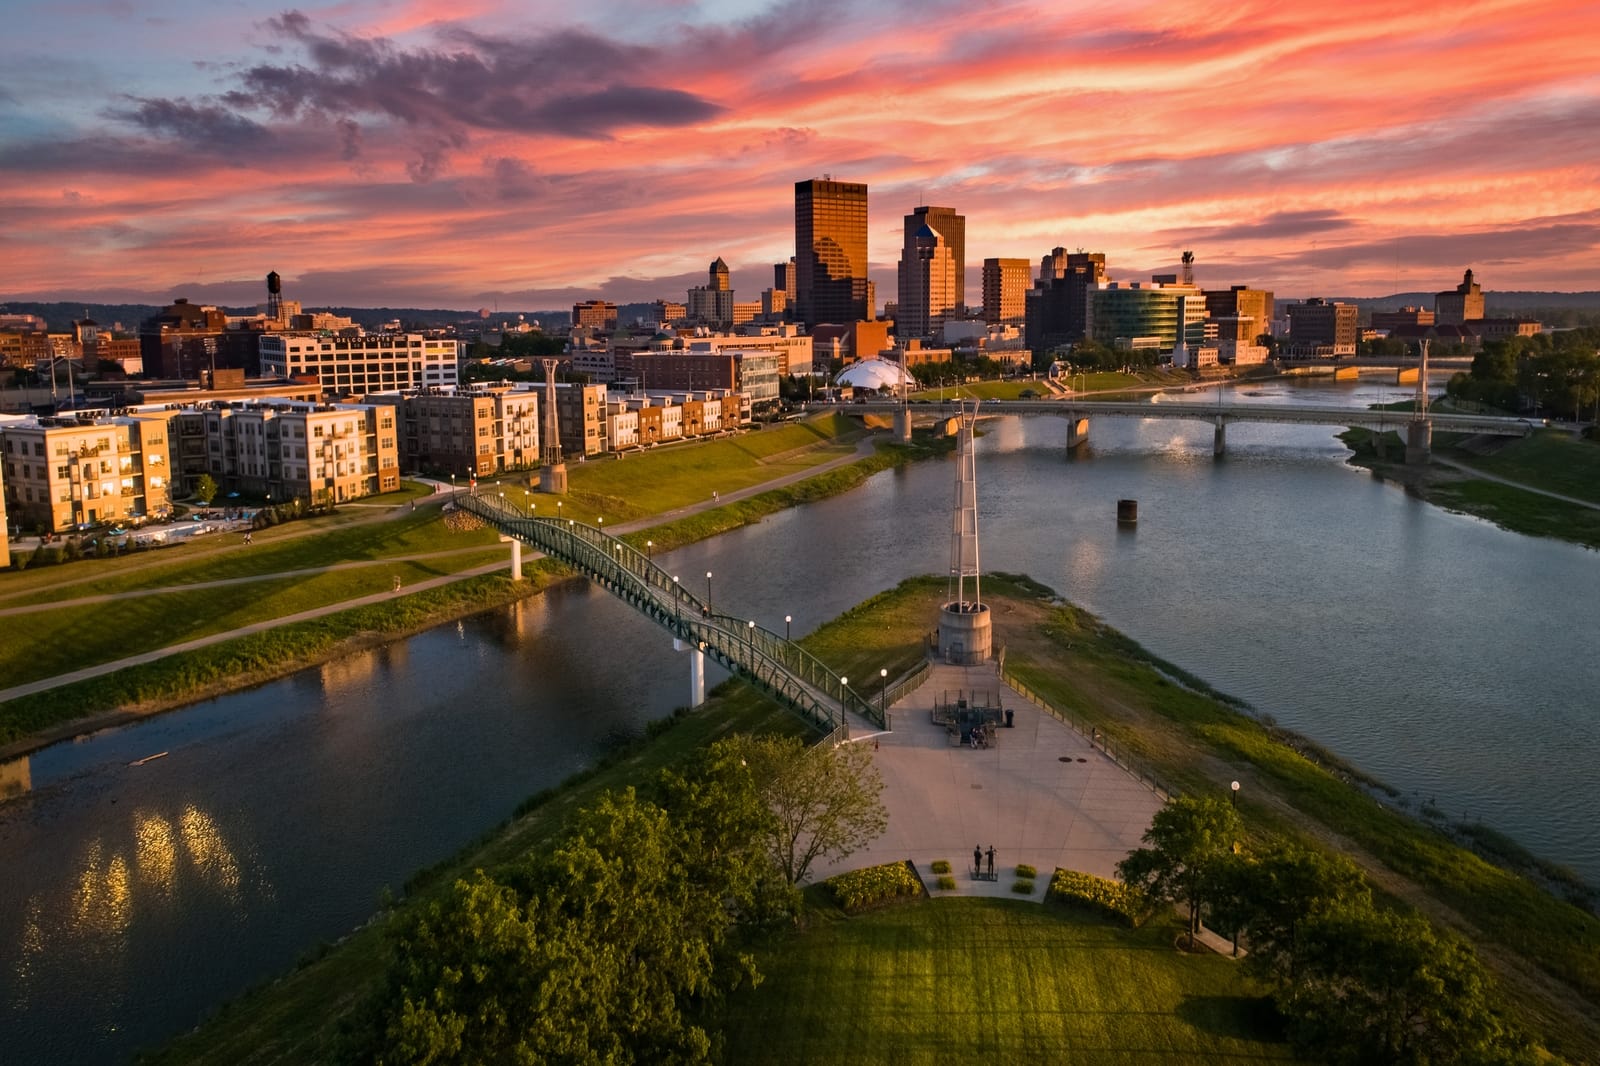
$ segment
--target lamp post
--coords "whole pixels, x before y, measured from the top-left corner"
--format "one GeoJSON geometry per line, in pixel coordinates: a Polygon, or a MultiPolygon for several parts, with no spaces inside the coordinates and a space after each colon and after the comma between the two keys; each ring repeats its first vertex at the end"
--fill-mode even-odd
{"type": "Polygon", "coordinates": [[[654,563],[653,562],[653,540],[647,540],[647,561],[654,563]]]}
{"type": "Polygon", "coordinates": [[[531,491],[526,489],[524,490],[525,500],[525,513],[531,515],[533,508],[531,501],[531,491]]]}
{"type": "Polygon", "coordinates": [[[844,676],[840,676],[840,693],[839,697],[841,705],[845,702],[845,693],[848,683],[848,678],[844,676]]]}
{"type": "Polygon", "coordinates": [[[558,499],[557,503],[558,515],[558,522],[563,514],[562,509],[563,505],[563,501],[558,499]]]}
{"type": "Polygon", "coordinates": [[[1231,791],[1231,798],[1233,807],[1237,808],[1237,798],[1241,786],[1239,780],[1233,780],[1230,785],[1231,791]]]}
{"type": "Polygon", "coordinates": [[[888,672],[886,668],[880,668],[881,689],[880,702],[880,710],[887,725],[886,691],[887,693],[887,674],[888,672]]]}
{"type": "Polygon", "coordinates": [[[713,572],[709,570],[705,573],[706,583],[706,605],[707,614],[709,615],[712,601],[711,590],[711,581],[713,576],[713,572]]]}
{"type": "Polygon", "coordinates": [[[752,656],[754,652],[754,633],[756,624],[754,620],[748,620],[747,627],[748,640],[752,656]]]}
{"type": "Polygon", "coordinates": [[[679,577],[675,574],[672,579],[674,589],[675,619],[681,629],[681,587],[679,583],[679,577]]]}
{"type": "Polygon", "coordinates": [[[450,476],[451,477],[452,495],[453,497],[455,495],[456,487],[456,475],[452,472],[450,476]]]}
{"type": "Polygon", "coordinates": [[[787,614],[784,616],[785,626],[785,637],[786,641],[791,639],[791,630],[792,616],[787,614]]]}

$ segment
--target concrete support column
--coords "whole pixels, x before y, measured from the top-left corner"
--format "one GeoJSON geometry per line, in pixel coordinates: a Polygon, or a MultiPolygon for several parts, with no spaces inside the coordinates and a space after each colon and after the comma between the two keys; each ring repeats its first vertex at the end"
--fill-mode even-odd
{"type": "Polygon", "coordinates": [[[894,430],[896,438],[903,442],[909,442],[912,438],[912,426],[911,413],[909,407],[903,406],[896,410],[894,418],[894,430]]]}
{"type": "Polygon", "coordinates": [[[1431,462],[1431,421],[1424,420],[1407,423],[1405,459],[1406,465],[1423,465],[1431,462]]]}
{"type": "Polygon", "coordinates": [[[675,651],[690,651],[690,707],[697,707],[705,701],[705,656],[699,645],[689,643],[679,638],[674,638],[673,645],[675,651]]]}
{"type": "Polygon", "coordinates": [[[1387,434],[1385,430],[1380,429],[1373,431],[1372,440],[1376,457],[1381,460],[1387,459],[1387,434]]]}
{"type": "Polygon", "coordinates": [[[1067,447],[1070,451],[1088,442],[1089,431],[1089,419],[1085,417],[1069,416],[1067,447]]]}
{"type": "Polygon", "coordinates": [[[1215,421],[1213,451],[1214,457],[1222,457],[1225,453],[1226,422],[1220,417],[1215,421]]]}
{"type": "Polygon", "coordinates": [[[511,541],[511,553],[512,579],[517,582],[523,578],[522,559],[522,542],[514,537],[511,541]]]}
{"type": "Polygon", "coordinates": [[[549,494],[564,495],[567,491],[567,473],[565,463],[546,464],[540,468],[540,487],[542,492],[549,494]]]}

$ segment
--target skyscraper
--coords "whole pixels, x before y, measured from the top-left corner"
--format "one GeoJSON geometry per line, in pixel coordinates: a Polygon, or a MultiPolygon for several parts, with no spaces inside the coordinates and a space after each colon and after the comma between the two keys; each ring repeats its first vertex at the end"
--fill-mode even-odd
{"type": "Polygon", "coordinates": [[[929,225],[943,238],[950,250],[955,269],[954,283],[955,287],[954,305],[956,310],[964,312],[966,306],[965,269],[965,217],[952,208],[932,206],[917,206],[912,213],[904,217],[904,237],[905,247],[910,247],[913,236],[923,224],[929,225]]]}
{"type": "MultiPolygon", "coordinates": [[[[926,221],[919,221],[914,231],[908,229],[899,267],[896,330],[900,340],[929,338],[942,333],[946,316],[956,308],[956,269],[950,245],[941,233],[926,221]]],[[[913,218],[919,216],[907,216],[908,227],[913,218]]]]}
{"type": "Polygon", "coordinates": [[[867,264],[867,186],[863,183],[836,182],[825,177],[795,183],[795,220],[796,243],[795,276],[796,317],[809,328],[823,322],[847,324],[871,317],[867,264]]]}
{"type": "Polygon", "coordinates": [[[1085,337],[1088,328],[1087,315],[1089,295],[1106,277],[1104,253],[1067,252],[1058,246],[1041,260],[1040,272],[1034,287],[1026,295],[1025,339],[1038,361],[1053,347],[1073,343],[1085,337]]]}
{"type": "Polygon", "coordinates": [[[1026,295],[1031,283],[1031,261],[1019,258],[985,258],[982,269],[983,305],[985,321],[992,324],[1020,324],[1024,323],[1026,295]]]}

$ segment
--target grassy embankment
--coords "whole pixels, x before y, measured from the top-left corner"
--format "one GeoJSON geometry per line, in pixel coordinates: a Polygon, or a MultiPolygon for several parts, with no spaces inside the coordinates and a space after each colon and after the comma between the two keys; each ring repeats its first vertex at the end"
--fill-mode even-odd
{"type": "MultiPolygon", "coordinates": [[[[1118,751],[1173,789],[1222,795],[1233,778],[1244,782],[1238,805],[1250,829],[1344,851],[1366,868],[1381,893],[1467,935],[1501,981],[1501,993],[1544,1044],[1581,1061],[1600,1060],[1600,922],[1592,912],[1593,894],[1570,873],[1534,860],[1510,842],[1489,832],[1428,824],[1377,802],[1355,773],[1309,744],[1243,712],[1238,705],[1177,668],[1154,659],[1134,643],[1076,608],[1017,597],[996,621],[1007,644],[1007,670],[1058,708],[1105,735],[1118,751]],[[1531,877],[1584,904],[1576,905],[1536,885],[1531,877]],[[1461,845],[1469,840],[1504,867],[1461,845]]],[[[991,576],[984,590],[1006,596],[1006,583],[991,576]]]]}
{"type": "MultiPolygon", "coordinates": [[[[88,595],[159,589],[171,591],[27,614],[30,639],[0,650],[0,678],[13,685],[391,589],[395,576],[407,587],[421,579],[455,573],[505,557],[491,532],[451,533],[431,508],[408,510],[396,519],[310,533],[315,520],[260,531],[249,549],[231,535],[223,548],[150,553],[74,565],[95,568],[93,581],[59,582],[70,570],[24,572],[0,577],[0,606],[9,607],[88,595]],[[381,561],[380,565],[278,579],[269,576],[354,560],[381,561]],[[185,589],[191,583],[255,577],[261,581],[223,589],[185,589]],[[453,554],[412,562],[380,560],[434,551],[453,554]]],[[[344,619],[340,616],[254,635],[0,705],[0,744],[116,707],[146,711],[264,681],[337,654],[343,648],[395,637],[524,595],[550,582],[547,570],[535,585],[520,588],[479,578],[465,596],[429,595],[423,619],[407,612],[401,625],[384,624],[389,605],[344,619]]],[[[847,418],[833,417],[633,457],[630,461],[589,462],[575,468],[579,492],[569,499],[572,514],[608,502],[631,516],[703,501],[708,477],[736,489],[805,470],[850,453],[861,427],[847,418]],[[620,504],[633,493],[651,506],[620,504]]],[[[918,449],[894,448],[841,469],[631,537],[642,546],[648,537],[664,549],[756,520],[786,506],[847,490],[870,473],[916,456],[918,449]]]]}
{"type": "MultiPolygon", "coordinates": [[[[1408,467],[1403,464],[1404,444],[1396,432],[1385,434],[1385,459],[1377,456],[1371,431],[1352,428],[1339,436],[1355,453],[1348,461],[1413,488],[1430,502],[1446,509],[1483,518],[1514,532],[1562,539],[1600,549],[1600,511],[1485,479],[1437,462],[1427,467],[1408,467]]],[[[1600,504],[1600,442],[1579,439],[1557,430],[1541,430],[1525,438],[1483,439],[1443,433],[1434,434],[1434,456],[1490,476],[1600,504]]]]}
{"type": "MultiPolygon", "coordinates": [[[[890,1047],[916,1050],[914,1061],[993,1061],[994,1047],[1049,1052],[1071,1047],[1074,1061],[1153,1062],[1200,1058],[1218,1062],[1289,1058],[1253,1015],[1258,990],[1227,960],[1182,955],[1171,950],[1174,925],[1133,932],[1051,908],[1000,900],[923,901],[876,915],[846,919],[812,897],[807,929],[752,944],[769,983],[729,1002],[729,1062],[761,1061],[790,1049],[813,1048],[809,1061],[899,1061],[890,1047]],[[920,1034],[913,1043],[897,1043],[909,1025],[920,1034]]],[[[313,950],[297,970],[259,988],[153,1056],[153,1063],[295,1063],[329,1059],[342,1024],[382,979],[386,956],[382,930],[393,915],[387,912],[334,947],[313,950]]],[[[603,790],[646,783],[662,768],[729,731],[796,733],[805,729],[799,720],[737,683],[721,687],[711,701],[600,767],[523,804],[519,815],[455,858],[414,877],[399,908],[415,907],[474,869],[494,870],[547,843],[603,790]]],[[[930,579],[879,595],[820,628],[802,642],[838,672],[866,676],[887,665],[892,671],[917,661],[943,581],[930,579]]]]}

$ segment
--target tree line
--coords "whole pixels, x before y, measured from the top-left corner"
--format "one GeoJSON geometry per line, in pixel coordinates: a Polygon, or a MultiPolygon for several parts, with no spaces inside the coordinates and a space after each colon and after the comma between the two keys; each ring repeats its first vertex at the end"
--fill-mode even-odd
{"type": "Polygon", "coordinates": [[[1242,825],[1231,803],[1184,796],[1159,810],[1143,839],[1147,844],[1118,865],[1122,880],[1143,891],[1149,904],[1178,904],[1187,912],[1186,936],[1197,935],[1203,910],[1213,925],[1249,947],[1245,963],[1272,986],[1274,1002],[1298,1054],[1343,1066],[1371,1063],[1406,1066],[1443,1063],[1507,1066],[1538,1061],[1528,1042],[1497,1009],[1490,980],[1469,944],[1417,914],[1375,907],[1367,880],[1350,860],[1277,839],[1253,850],[1242,845],[1242,825]]]}
{"type": "Polygon", "coordinates": [[[817,860],[845,855],[881,834],[886,822],[877,770],[863,746],[807,747],[798,740],[739,736],[694,753],[681,768],[662,771],[645,796],[631,788],[606,794],[575,817],[563,836],[546,850],[530,853],[491,876],[480,870],[395,921],[385,982],[345,1032],[343,1055],[349,1062],[428,1064],[504,1062],[573,1063],[696,1063],[712,1060],[716,1036],[702,1023],[729,992],[761,982],[753,957],[737,948],[734,930],[790,922],[798,910],[798,884],[817,860]]]}
{"type": "Polygon", "coordinates": [[[1522,413],[1546,413],[1579,421],[1589,418],[1600,420],[1600,327],[1583,328],[1485,342],[1473,360],[1470,373],[1456,373],[1448,384],[1448,395],[1508,411],[1522,413]]]}

